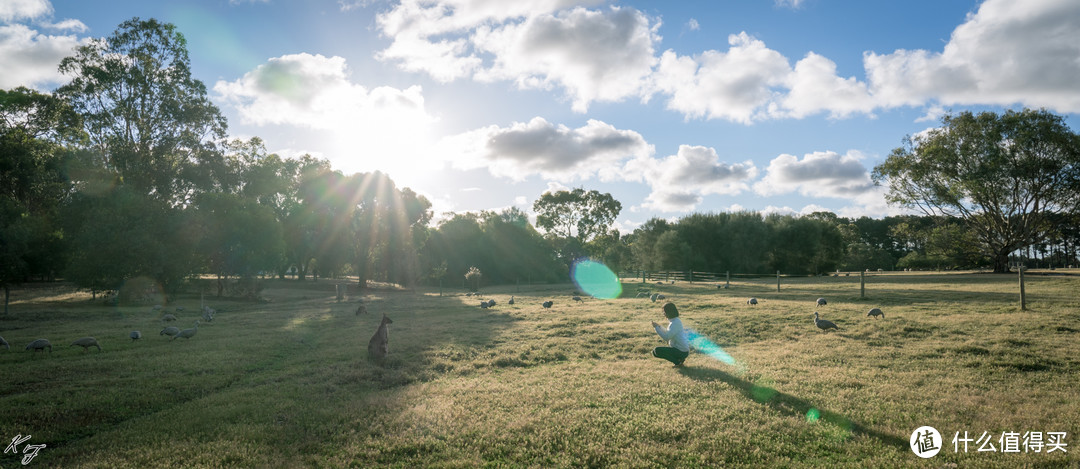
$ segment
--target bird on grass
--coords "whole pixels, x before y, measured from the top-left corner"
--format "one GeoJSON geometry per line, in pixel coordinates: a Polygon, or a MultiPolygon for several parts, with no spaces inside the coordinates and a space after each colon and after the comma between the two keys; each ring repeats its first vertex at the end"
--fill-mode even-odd
{"type": "Polygon", "coordinates": [[[84,337],[74,341],[70,346],[79,346],[83,348],[85,353],[90,346],[98,347],[96,348],[101,352],[101,347],[96,339],[92,337],[84,337]]]}
{"type": "Polygon", "coordinates": [[[548,309],[552,307],[553,303],[554,302],[549,300],[542,303],[542,306],[546,309],[548,309]]]}
{"type": "Polygon", "coordinates": [[[884,318],[884,314],[882,310],[879,308],[874,308],[870,309],[867,314],[868,317],[872,316],[876,317],[881,316],[879,317],[884,318]]]}
{"type": "Polygon", "coordinates": [[[0,337],[0,346],[4,347],[6,350],[10,350],[10,346],[8,342],[2,337],[0,337]]]}
{"type": "Polygon", "coordinates": [[[162,331],[160,331],[159,335],[176,336],[180,331],[178,327],[172,326],[167,326],[169,327],[165,327],[162,331]]]}
{"type": "Polygon", "coordinates": [[[574,301],[580,302],[582,303],[584,302],[582,298],[579,296],[573,296],[572,299],[574,301]]]}
{"type": "Polygon", "coordinates": [[[141,339],[141,332],[136,330],[130,332],[129,336],[132,340],[133,341],[140,339],[141,339]]]}
{"type": "Polygon", "coordinates": [[[823,298],[819,298],[815,301],[818,306],[822,306],[827,305],[827,303],[826,299],[822,297],[823,298]]]}
{"type": "Polygon", "coordinates": [[[514,305],[515,304],[515,300],[514,296],[510,296],[512,297],[508,300],[508,304],[510,305],[514,305]]]}
{"type": "Polygon", "coordinates": [[[758,300],[757,299],[752,297],[747,300],[747,304],[753,306],[758,304],[758,300]]]}
{"type": "Polygon", "coordinates": [[[47,348],[51,354],[52,350],[51,343],[46,339],[36,339],[28,344],[24,350],[43,351],[47,348]]]}
{"type": "Polygon", "coordinates": [[[819,319],[818,312],[814,312],[814,323],[820,330],[826,331],[829,329],[838,329],[837,325],[831,321],[822,319],[819,319]]]}
{"type": "Polygon", "coordinates": [[[174,335],[172,340],[174,340],[181,337],[187,339],[191,338],[196,334],[198,329],[199,321],[195,321],[193,328],[185,329],[180,331],[175,335],[174,335]]]}

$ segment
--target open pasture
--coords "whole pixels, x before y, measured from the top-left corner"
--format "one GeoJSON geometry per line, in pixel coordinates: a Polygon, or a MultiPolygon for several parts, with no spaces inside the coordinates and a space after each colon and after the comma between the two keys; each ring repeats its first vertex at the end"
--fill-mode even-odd
{"type": "MultiPolygon", "coordinates": [[[[1028,275],[1028,311],[1020,311],[1015,277],[983,274],[888,274],[867,276],[866,299],[859,296],[859,277],[785,278],[778,293],[775,278],[733,281],[730,289],[718,289],[715,283],[641,284],[626,278],[621,299],[572,301],[573,285],[485,288],[481,298],[436,291],[369,290],[362,295],[369,314],[355,316],[358,295],[336,303],[332,283],[270,281],[261,304],[206,299],[220,313],[188,340],[158,335],[164,324],[150,306],[110,307],[58,287],[15,290],[11,314],[0,318],[0,333],[12,346],[0,355],[0,441],[32,434],[27,444],[47,444],[27,467],[607,467],[783,466],[788,467],[938,467],[955,462],[958,467],[1078,466],[1080,422],[1080,277],[1028,275]],[[660,342],[648,322],[664,322],[659,303],[634,297],[639,288],[661,293],[679,306],[684,323],[725,349],[737,362],[731,366],[694,352],[681,369],[649,355],[660,342]],[[1067,432],[1065,451],[1004,454],[998,440],[1003,432],[1067,432]],[[907,445],[912,431],[927,424],[944,434],[944,447],[933,459],[919,460],[907,445]],[[391,318],[388,359],[378,362],[367,360],[367,343],[384,313],[391,318]],[[953,452],[952,435],[966,431],[973,439],[988,431],[997,452],[953,452]],[[52,340],[52,354],[23,351],[37,337],[52,340]],[[95,336],[104,350],[68,346],[82,336],[95,336]],[[813,326],[814,311],[840,328],[826,333],[813,326]],[[881,307],[885,318],[866,317],[871,307],[881,307]],[[480,309],[480,299],[496,299],[494,308],[480,309]],[[143,339],[131,341],[131,330],[141,330],[143,339]]],[[[163,309],[185,308],[174,325],[187,329],[198,318],[199,297],[182,295],[163,309]]],[[[18,467],[21,454],[0,457],[0,467],[18,467]]]]}

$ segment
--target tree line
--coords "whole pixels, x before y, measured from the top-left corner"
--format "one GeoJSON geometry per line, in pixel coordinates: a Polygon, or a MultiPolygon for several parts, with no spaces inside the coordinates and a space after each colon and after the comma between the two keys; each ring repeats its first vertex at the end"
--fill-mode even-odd
{"type": "Polygon", "coordinates": [[[819,274],[836,270],[991,267],[1007,271],[1009,257],[1021,253],[1063,265],[1077,263],[1080,141],[1057,116],[1041,111],[949,115],[938,130],[910,138],[873,172],[876,181],[889,186],[891,202],[923,209],[921,216],[847,219],[825,211],[803,216],[749,212],[692,214],[673,221],[656,218],[625,234],[611,228],[623,206],[609,194],[582,188],[541,194],[534,204],[535,226],[521,209],[449,215],[433,227],[430,201],[381,172],[346,174],[311,156],[287,158],[268,152],[260,138],[227,140],[227,121],[207,96],[205,84],[192,77],[184,37],[170,24],[136,18],[122,23],[111,36],[89,42],[59,64],[70,81],[49,94],[24,88],[0,91],[0,275],[6,295],[11,285],[35,279],[63,278],[94,292],[114,290],[139,278],[171,293],[197,276],[217,275],[217,295],[234,286],[244,294],[256,293],[259,274],[297,278],[355,276],[362,286],[370,279],[401,284],[459,284],[468,272],[477,283],[565,282],[573,260],[590,256],[616,269],[727,271],[749,273],[819,274]]]}

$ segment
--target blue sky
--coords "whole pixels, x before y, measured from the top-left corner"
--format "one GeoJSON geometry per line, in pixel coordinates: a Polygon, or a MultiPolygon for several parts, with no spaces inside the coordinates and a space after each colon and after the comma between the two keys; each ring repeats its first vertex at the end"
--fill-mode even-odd
{"type": "Polygon", "coordinates": [[[1063,115],[1075,131],[1080,119],[1080,3],[1072,0],[863,2],[812,0],[712,2],[529,0],[506,2],[489,0],[171,1],[4,0],[0,12],[0,89],[23,85],[49,91],[64,82],[55,65],[87,38],[109,36],[121,22],[136,16],[175,23],[187,39],[193,70],[228,119],[232,137],[262,137],[271,152],[292,156],[308,153],[328,159],[346,173],[379,169],[432,200],[436,212],[493,210],[516,206],[528,211],[543,191],[578,186],[612,193],[624,206],[616,226],[626,233],[652,217],[675,218],[689,213],[741,210],[794,213],[830,210],[844,216],[881,216],[904,212],[883,202],[883,188],[871,186],[868,173],[908,136],[935,126],[944,111],[1046,108],[1063,115]]]}

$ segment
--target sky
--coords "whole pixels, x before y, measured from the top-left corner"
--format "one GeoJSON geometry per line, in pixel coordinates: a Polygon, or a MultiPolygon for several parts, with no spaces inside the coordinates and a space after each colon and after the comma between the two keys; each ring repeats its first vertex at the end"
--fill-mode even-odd
{"type": "Polygon", "coordinates": [[[228,120],[231,138],[262,138],[270,152],[284,156],[315,155],[345,173],[379,170],[431,200],[438,220],[444,213],[519,208],[527,212],[545,191],[580,187],[612,194],[623,206],[615,227],[626,234],[653,217],[675,220],[687,214],[746,210],[798,214],[827,210],[846,217],[877,217],[911,212],[885,203],[886,188],[874,185],[869,174],[907,137],[937,126],[945,113],[1043,108],[1064,116],[1073,131],[1080,131],[1080,2],[1073,0],[912,0],[900,2],[785,0],[706,2],[568,0],[312,0],[199,0],[162,2],[138,0],[0,0],[0,89],[24,86],[48,92],[70,80],[57,72],[59,61],[90,39],[110,36],[121,22],[137,17],[173,23],[187,40],[193,73],[228,120]]]}

